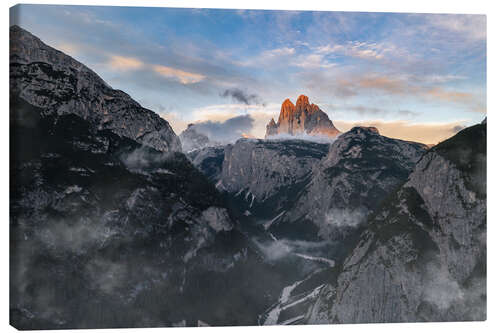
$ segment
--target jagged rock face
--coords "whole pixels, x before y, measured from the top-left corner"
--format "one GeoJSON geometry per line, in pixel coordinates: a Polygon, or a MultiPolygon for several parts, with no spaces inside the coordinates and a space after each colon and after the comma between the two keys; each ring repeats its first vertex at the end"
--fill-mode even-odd
{"type": "Polygon", "coordinates": [[[288,98],[283,102],[277,124],[273,118],[266,128],[266,138],[274,135],[281,134],[298,135],[302,134],[327,136],[334,137],[341,133],[336,129],[326,113],[319,109],[317,105],[309,103],[308,97],[304,95],[299,95],[295,106],[288,98]]]}
{"type": "Polygon", "coordinates": [[[239,253],[243,261],[244,248],[235,244],[221,252],[213,249],[217,241],[234,238],[233,224],[215,188],[189,162],[181,153],[167,154],[146,147],[126,138],[122,138],[108,130],[99,130],[76,115],[41,116],[40,110],[19,99],[11,101],[11,224],[11,305],[12,323],[21,328],[106,327],[148,325],[167,325],[178,318],[187,320],[189,316],[172,309],[171,316],[160,319],[151,308],[161,305],[165,310],[183,299],[183,290],[188,290],[192,273],[207,268],[200,260],[209,260],[212,255],[220,257],[209,271],[225,270],[238,262],[232,256],[239,253]],[[168,302],[162,302],[157,299],[144,303],[149,294],[166,288],[171,290],[164,295],[168,302]],[[106,307],[108,315],[102,316],[97,313],[106,307]],[[141,309],[149,308],[149,313],[141,315],[141,309]]]}
{"type": "Polygon", "coordinates": [[[278,134],[278,126],[275,121],[273,117],[270,122],[266,125],[266,133],[265,137],[267,138],[268,137],[273,136],[278,134]]]}
{"type": "Polygon", "coordinates": [[[314,164],[318,163],[326,154],[329,145],[300,140],[290,140],[282,141],[266,140],[240,139],[233,145],[226,146],[221,178],[217,185],[218,189],[230,193],[244,192],[254,200],[261,202],[268,199],[282,189],[302,181],[310,174],[314,164]]]}
{"type": "Polygon", "coordinates": [[[404,185],[380,208],[350,256],[346,259],[337,274],[332,274],[329,284],[323,287],[315,304],[310,307],[306,323],[342,323],[486,320],[486,124],[469,127],[433,148],[420,160],[404,185]]]}
{"type": "MultiPolygon", "coordinates": [[[[305,188],[304,192],[291,211],[287,212],[282,219],[287,221],[288,225],[310,223],[316,225],[319,229],[318,234],[319,238],[332,238],[341,229],[356,228],[365,222],[368,215],[373,212],[384,197],[397,188],[407,177],[419,159],[425,151],[425,145],[416,143],[393,139],[379,135],[376,128],[356,127],[336,138],[330,147],[328,154],[314,170],[310,181],[305,188]]],[[[285,224],[281,222],[281,228],[285,228],[285,224]]]]}
{"type": "Polygon", "coordinates": [[[207,147],[211,144],[209,138],[205,135],[196,131],[194,124],[189,124],[188,126],[179,136],[181,143],[183,152],[189,152],[207,147]]]}
{"type": "MultiPolygon", "coordinates": [[[[187,326],[196,326],[199,321],[212,325],[250,325],[278,294],[281,285],[289,282],[289,278],[264,262],[246,237],[235,228],[235,221],[214,185],[188,161],[184,154],[166,149],[154,149],[141,138],[130,138],[116,129],[102,124],[95,110],[84,108],[94,106],[82,90],[71,90],[66,97],[80,107],[74,112],[65,112],[65,104],[53,96],[60,96],[68,82],[80,82],[82,73],[88,73],[91,87],[125,98],[123,93],[111,90],[85,67],[75,68],[79,63],[46,46],[29,34],[15,27],[11,31],[17,39],[29,38],[31,42],[14,42],[15,54],[24,54],[57,64],[48,68],[44,63],[14,60],[11,81],[16,89],[10,96],[10,316],[12,325],[20,329],[44,329],[172,326],[181,323],[187,326]],[[14,67],[59,70],[70,75],[27,75],[14,67]],[[51,97],[37,98],[36,90],[45,78],[49,81],[51,97]],[[21,52],[15,48],[27,48],[21,52]]],[[[121,114],[124,128],[133,127],[141,116],[137,113],[134,117],[121,114]]],[[[148,117],[139,121],[148,123],[154,113],[138,108],[127,110],[129,115],[139,110],[148,117]]],[[[95,91],[92,96],[102,96],[102,91],[95,91]]]]}
{"type": "Polygon", "coordinates": [[[250,325],[256,323],[257,317],[277,296],[282,285],[290,282],[290,277],[264,262],[247,239],[235,227],[234,220],[214,186],[180,153],[164,153],[119,136],[108,130],[100,130],[76,115],[41,115],[42,110],[14,97],[11,101],[11,199],[10,203],[11,271],[11,323],[18,328],[33,329],[173,326],[180,322],[195,327],[198,320],[213,325],[250,325]],[[219,296],[222,292],[225,296],[222,303],[219,296]]]}
{"type": "Polygon", "coordinates": [[[45,44],[39,39],[28,32],[17,26],[11,26],[10,31],[10,92],[26,101],[32,105],[40,108],[43,114],[75,114],[101,129],[108,129],[121,136],[126,137],[161,151],[168,152],[181,151],[180,141],[166,120],[155,113],[142,107],[127,94],[119,90],[115,90],[110,87],[95,73],[84,65],[61,52],[45,44]]]}
{"type": "Polygon", "coordinates": [[[404,182],[418,160],[426,150],[425,145],[388,138],[380,135],[376,128],[357,127],[340,136],[331,145],[299,140],[239,140],[236,144],[226,146],[221,174],[219,174],[222,151],[205,150],[192,159],[197,167],[213,180],[217,179],[218,189],[241,199],[239,205],[242,211],[259,219],[270,220],[264,226],[276,236],[313,240],[343,237],[364,223],[370,213],[374,211],[384,197],[404,182]]]}

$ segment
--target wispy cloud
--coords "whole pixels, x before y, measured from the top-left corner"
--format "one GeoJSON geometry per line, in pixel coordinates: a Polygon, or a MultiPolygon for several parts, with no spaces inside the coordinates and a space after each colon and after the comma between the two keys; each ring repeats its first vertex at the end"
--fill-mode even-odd
{"type": "Polygon", "coordinates": [[[175,79],[184,84],[190,84],[199,82],[206,78],[204,75],[195,73],[188,72],[170,67],[161,65],[155,65],[151,68],[157,73],[165,77],[175,79]]]}
{"type": "Polygon", "coordinates": [[[435,28],[445,30],[445,31],[458,34],[472,40],[486,41],[486,15],[466,15],[439,14],[437,15],[429,15],[426,20],[429,25],[435,28]]]}
{"type": "Polygon", "coordinates": [[[385,57],[384,55],[395,50],[395,47],[390,47],[375,43],[362,42],[358,41],[350,41],[345,44],[326,45],[317,47],[315,51],[321,54],[337,54],[347,56],[355,57],[365,59],[374,59],[379,60],[385,57]]]}
{"type": "Polygon", "coordinates": [[[136,58],[117,55],[111,55],[108,62],[108,66],[113,70],[120,71],[132,71],[141,70],[152,71],[166,78],[175,80],[183,84],[191,84],[199,82],[207,78],[204,75],[196,73],[189,72],[182,70],[162,65],[157,65],[147,64],[136,58]]]}
{"type": "Polygon", "coordinates": [[[282,63],[283,59],[287,60],[296,53],[295,48],[291,47],[283,47],[263,51],[256,56],[250,57],[244,60],[235,61],[235,64],[242,66],[248,66],[252,67],[259,66],[266,66],[274,64],[281,62],[282,65],[289,63],[286,60],[285,63],[282,63]]]}
{"type": "Polygon", "coordinates": [[[306,69],[327,68],[331,68],[337,65],[332,61],[327,60],[324,56],[325,55],[317,54],[310,54],[310,55],[299,57],[297,61],[293,62],[292,66],[293,65],[306,69]]]}
{"type": "Polygon", "coordinates": [[[114,56],[111,56],[109,61],[109,65],[112,69],[119,70],[136,70],[141,68],[145,65],[144,64],[143,62],[135,58],[130,57],[126,57],[117,55],[112,55],[114,56]]]}
{"type": "MultiPolygon", "coordinates": [[[[455,88],[431,83],[425,77],[421,80],[414,80],[412,76],[395,74],[361,73],[351,73],[348,75],[339,71],[332,74],[325,72],[308,72],[299,74],[300,77],[308,87],[319,89],[341,98],[350,98],[378,93],[384,96],[404,97],[416,101],[427,103],[442,103],[459,106],[468,111],[486,113],[485,99],[473,92],[459,90],[455,88]]],[[[439,77],[433,79],[441,80],[450,79],[450,78],[439,77]]],[[[358,111],[363,112],[360,108],[358,111]]]]}

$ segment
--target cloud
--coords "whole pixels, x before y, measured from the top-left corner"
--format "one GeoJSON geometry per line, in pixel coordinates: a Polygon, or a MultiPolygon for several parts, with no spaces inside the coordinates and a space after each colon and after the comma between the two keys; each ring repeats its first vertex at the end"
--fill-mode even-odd
{"type": "Polygon", "coordinates": [[[304,133],[300,134],[292,135],[285,133],[281,133],[267,138],[267,140],[272,141],[298,140],[311,141],[319,143],[327,143],[329,144],[336,140],[336,137],[332,137],[324,135],[309,135],[304,133]]]}
{"type": "Polygon", "coordinates": [[[288,256],[291,255],[293,249],[288,245],[286,241],[282,240],[261,243],[254,239],[254,242],[257,246],[266,259],[270,261],[274,261],[279,260],[288,256]]]}
{"type": "Polygon", "coordinates": [[[144,63],[136,58],[114,55],[110,57],[109,63],[108,63],[110,67],[116,70],[136,70],[142,68],[144,65],[144,63]]]}
{"type": "Polygon", "coordinates": [[[295,48],[287,47],[283,47],[263,51],[256,56],[248,58],[242,61],[236,61],[235,64],[242,66],[256,67],[267,66],[273,64],[278,65],[276,64],[287,65],[289,61],[282,61],[285,59],[290,59],[296,52],[295,48]]]}
{"type": "Polygon", "coordinates": [[[356,209],[340,208],[331,208],[325,215],[324,222],[320,226],[319,236],[326,238],[330,238],[341,235],[344,235],[351,232],[363,223],[365,222],[368,215],[368,210],[360,207],[356,209]]]}
{"type": "Polygon", "coordinates": [[[354,113],[360,116],[370,116],[385,117],[390,116],[392,120],[396,115],[400,118],[414,118],[422,113],[408,110],[391,110],[391,108],[382,108],[371,106],[367,106],[362,104],[358,105],[350,105],[330,104],[326,104],[321,104],[321,106],[324,110],[335,111],[340,114],[349,115],[354,113]]]}
{"type": "Polygon", "coordinates": [[[325,68],[330,68],[336,66],[336,63],[327,60],[323,55],[319,54],[310,54],[310,55],[299,57],[299,59],[291,65],[304,68],[306,69],[325,68]]]}
{"type": "Polygon", "coordinates": [[[381,60],[386,58],[387,56],[392,57],[408,57],[409,53],[405,50],[401,48],[398,48],[392,44],[385,42],[373,43],[358,41],[349,41],[344,44],[329,44],[317,47],[314,49],[316,53],[325,55],[330,54],[340,55],[362,59],[367,60],[381,60]]]}
{"type": "Polygon", "coordinates": [[[210,105],[205,107],[194,109],[191,114],[193,120],[190,122],[201,121],[214,121],[223,122],[238,115],[249,115],[253,120],[253,126],[250,131],[245,133],[258,138],[263,138],[265,134],[267,124],[271,118],[276,116],[280,111],[281,104],[275,103],[247,105],[242,103],[237,103],[233,104],[222,104],[210,105]]]}
{"type": "Polygon", "coordinates": [[[428,276],[423,296],[426,301],[436,306],[441,311],[447,310],[455,303],[463,302],[464,293],[457,281],[450,276],[449,269],[437,267],[434,265],[428,264],[428,276]]]}
{"type": "Polygon", "coordinates": [[[198,83],[206,78],[206,76],[201,74],[190,72],[167,66],[154,64],[147,64],[137,58],[119,55],[110,55],[107,64],[112,70],[121,71],[135,71],[140,70],[151,71],[169,79],[173,79],[185,85],[188,84],[198,83]]]}
{"type": "Polygon", "coordinates": [[[454,81],[463,80],[467,79],[467,77],[462,75],[458,75],[448,74],[441,75],[434,74],[432,75],[421,76],[415,75],[411,78],[417,80],[430,83],[445,83],[454,81]]]}
{"type": "Polygon", "coordinates": [[[456,133],[457,126],[464,126],[465,122],[463,121],[458,121],[446,123],[419,123],[407,121],[385,121],[381,120],[353,122],[336,120],[334,123],[336,127],[345,132],[356,126],[373,126],[377,128],[381,135],[404,140],[419,142],[427,144],[436,144],[452,136],[456,133]]]}
{"type": "Polygon", "coordinates": [[[384,115],[388,113],[388,110],[382,109],[380,108],[361,105],[336,105],[326,104],[325,106],[329,109],[333,111],[334,110],[342,110],[355,112],[356,114],[364,116],[365,115],[384,115]]]}
{"type": "Polygon", "coordinates": [[[241,138],[252,130],[253,126],[254,120],[249,114],[230,118],[224,121],[217,121],[209,120],[195,123],[193,126],[196,131],[209,137],[210,140],[221,143],[231,143],[241,138]]]}
{"type": "Polygon", "coordinates": [[[399,110],[398,112],[397,110],[397,114],[401,115],[400,116],[412,118],[417,116],[421,114],[421,113],[413,111],[407,110],[399,110]]]}
{"type": "Polygon", "coordinates": [[[260,103],[260,99],[258,95],[256,94],[249,94],[238,88],[230,88],[232,89],[227,89],[220,95],[223,97],[232,97],[235,101],[246,104],[247,105],[254,104],[258,104],[260,103]]]}
{"type": "Polygon", "coordinates": [[[437,15],[426,15],[427,23],[432,27],[452,33],[454,33],[471,40],[486,41],[486,15],[466,15],[439,14],[437,15]]]}
{"type": "MultiPolygon", "coordinates": [[[[486,111],[485,100],[479,95],[473,92],[456,90],[457,89],[423,82],[428,79],[415,80],[413,76],[404,74],[364,73],[351,73],[336,70],[331,72],[326,71],[299,73],[297,78],[302,81],[304,85],[310,89],[319,89],[331,95],[343,98],[351,98],[361,96],[369,96],[375,94],[383,94],[382,96],[391,96],[410,98],[421,102],[453,104],[461,107],[467,111],[485,113],[486,111]]],[[[443,80],[445,78],[437,78],[443,80]]]]}
{"type": "Polygon", "coordinates": [[[155,72],[165,77],[175,79],[183,84],[190,84],[199,82],[206,78],[201,74],[193,73],[161,65],[155,65],[151,67],[155,72]]]}

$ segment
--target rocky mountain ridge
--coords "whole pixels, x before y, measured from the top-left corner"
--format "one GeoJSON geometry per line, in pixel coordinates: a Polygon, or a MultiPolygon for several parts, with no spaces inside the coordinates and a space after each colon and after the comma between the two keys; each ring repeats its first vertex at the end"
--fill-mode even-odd
{"type": "Polygon", "coordinates": [[[13,25],[10,29],[10,92],[20,97],[32,105],[41,108],[42,114],[75,114],[95,125],[100,129],[108,129],[121,136],[132,139],[161,151],[170,152],[181,151],[181,144],[168,122],[152,111],[142,107],[127,94],[122,91],[113,89],[94,72],[84,65],[67,55],[45,44],[41,40],[19,26],[13,25]]]}
{"type": "Polygon", "coordinates": [[[425,145],[393,139],[380,135],[377,129],[372,127],[356,127],[341,135],[331,144],[300,140],[260,140],[240,139],[234,144],[221,149],[206,148],[192,155],[194,164],[215,181],[218,189],[240,199],[240,204],[251,214],[273,222],[264,224],[276,236],[280,235],[289,237],[301,230],[301,237],[320,238],[329,238],[338,229],[350,229],[362,224],[382,199],[404,181],[426,149],[425,145]],[[207,170],[208,158],[217,165],[207,170]]]}
{"type": "Polygon", "coordinates": [[[362,235],[356,247],[322,289],[314,305],[309,308],[307,322],[313,323],[330,322],[341,323],[486,320],[486,188],[482,185],[486,183],[486,124],[466,128],[453,137],[437,145],[422,157],[409,177],[408,181],[389,197],[374,216],[369,227],[362,235]]]}

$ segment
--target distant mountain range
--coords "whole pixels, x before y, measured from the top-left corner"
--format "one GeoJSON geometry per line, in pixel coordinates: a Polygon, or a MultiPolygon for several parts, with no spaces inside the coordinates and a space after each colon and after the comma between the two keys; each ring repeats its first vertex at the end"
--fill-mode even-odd
{"type": "Polygon", "coordinates": [[[302,94],[295,104],[285,99],[277,123],[272,120],[267,127],[266,139],[239,139],[233,144],[218,145],[189,126],[178,138],[164,119],[142,107],[125,93],[113,89],[90,69],[17,26],[10,27],[10,323],[18,329],[34,329],[345,323],[484,320],[486,315],[486,120],[431,148],[422,144],[384,137],[374,127],[355,127],[344,133],[337,130],[328,116],[302,94]],[[304,135],[336,137],[328,142],[301,140],[304,135]]]}

